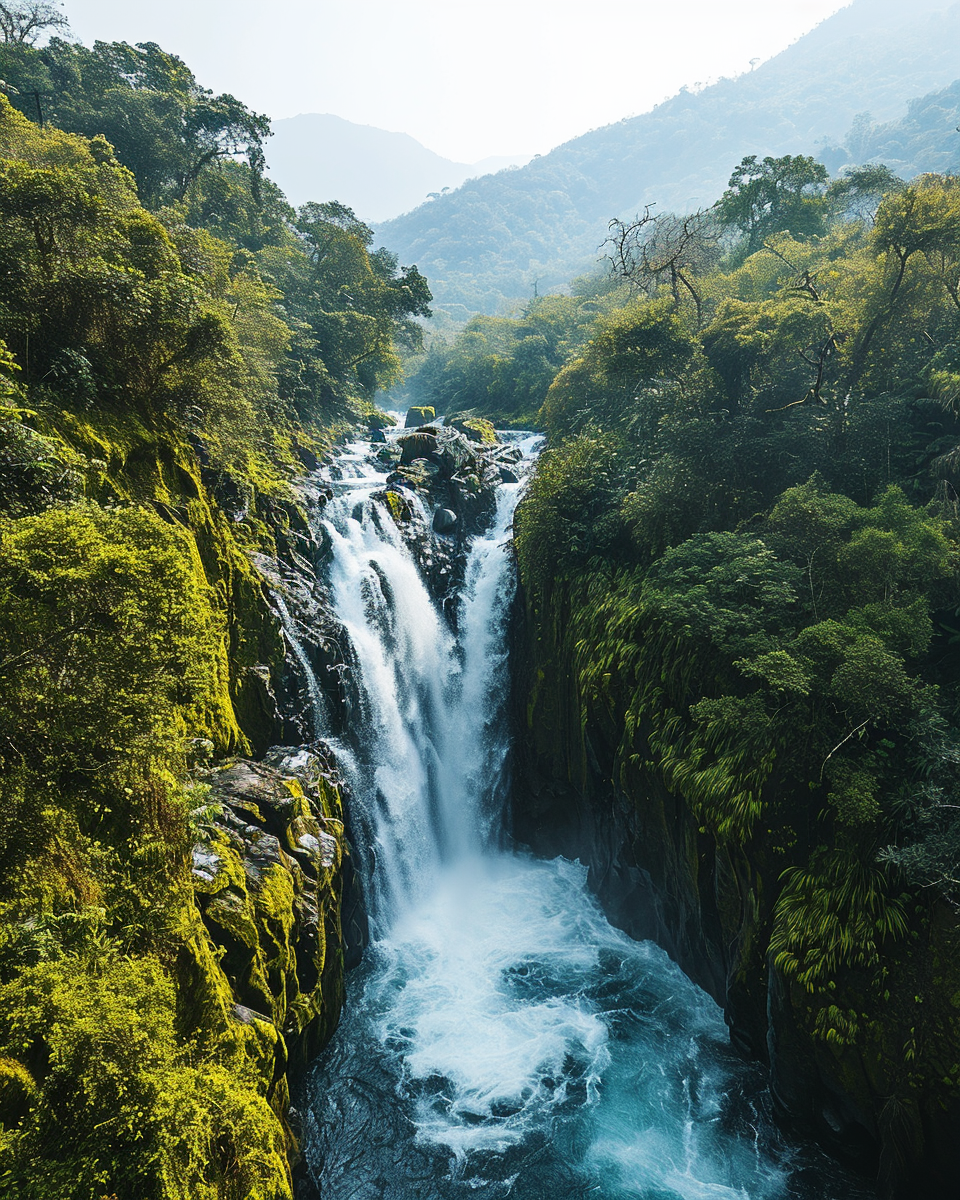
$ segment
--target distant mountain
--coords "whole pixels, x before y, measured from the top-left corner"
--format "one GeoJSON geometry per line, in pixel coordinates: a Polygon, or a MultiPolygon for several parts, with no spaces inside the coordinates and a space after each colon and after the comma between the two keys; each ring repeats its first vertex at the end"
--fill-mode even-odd
{"type": "Polygon", "coordinates": [[[909,102],[905,116],[895,122],[873,123],[868,113],[860,114],[840,145],[823,147],[819,157],[835,175],[846,166],[875,162],[884,163],[907,180],[925,172],[957,174],[960,170],[960,79],[950,86],[909,102]]]}
{"type": "Polygon", "coordinates": [[[458,187],[468,179],[527,161],[527,157],[492,157],[473,164],[458,163],[439,156],[408,135],[354,123],[331,114],[304,114],[272,122],[273,136],[267,145],[268,173],[294,204],[336,199],[350,206],[364,222],[382,221],[406,212],[425,201],[430,193],[458,187]]]}
{"type": "Polygon", "coordinates": [[[438,305],[457,317],[478,311],[495,312],[504,304],[560,284],[594,264],[608,221],[656,201],[661,211],[708,205],[722,193],[733,167],[746,154],[812,153],[842,141],[857,115],[869,111],[876,123],[899,119],[908,100],[948,85],[960,74],[960,4],[945,0],[857,0],[756,70],[693,93],[685,90],[648,113],[587,133],[518,169],[470,181],[457,190],[377,227],[378,239],[428,276],[438,305]]]}

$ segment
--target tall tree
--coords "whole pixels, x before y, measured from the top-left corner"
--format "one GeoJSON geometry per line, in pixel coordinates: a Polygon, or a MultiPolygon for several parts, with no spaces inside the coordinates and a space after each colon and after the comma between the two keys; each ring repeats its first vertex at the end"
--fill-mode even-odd
{"type": "Polygon", "coordinates": [[[387,387],[398,378],[401,366],[395,347],[396,341],[416,350],[422,343],[422,330],[415,318],[429,315],[431,295],[426,281],[415,266],[398,268],[397,258],[385,249],[372,250],[373,233],[346,205],[334,201],[303,205],[296,214],[294,246],[267,248],[261,256],[262,270],[283,295],[283,314],[295,332],[290,355],[281,370],[281,393],[301,415],[318,411],[331,415],[371,397],[378,387],[387,387]]]}
{"type": "Polygon", "coordinates": [[[728,188],[717,206],[717,216],[722,225],[741,234],[750,253],[759,249],[770,234],[788,230],[798,239],[820,234],[824,231],[829,206],[824,194],[829,177],[825,167],[811,157],[800,155],[775,158],[768,156],[759,162],[754,154],[744,158],[731,175],[728,188]]]}
{"type": "Polygon", "coordinates": [[[0,74],[24,93],[13,99],[16,106],[33,118],[37,93],[44,95],[43,111],[47,119],[62,129],[92,137],[102,133],[112,144],[121,163],[135,173],[142,199],[150,206],[184,200],[203,173],[225,161],[245,156],[252,170],[251,183],[255,190],[264,166],[264,144],[270,133],[269,119],[253,112],[230,94],[217,95],[200,86],[184,61],[155,44],[96,43],[92,49],[54,37],[44,49],[35,50],[26,45],[0,46],[0,74]]]}

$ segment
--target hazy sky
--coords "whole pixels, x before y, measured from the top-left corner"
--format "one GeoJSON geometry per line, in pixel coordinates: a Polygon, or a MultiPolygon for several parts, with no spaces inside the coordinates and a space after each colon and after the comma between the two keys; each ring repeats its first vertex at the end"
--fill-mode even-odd
{"type": "Polygon", "coordinates": [[[230,93],[275,119],[304,112],[329,112],[356,122],[409,133],[434,151],[469,163],[490,155],[543,152],[587,130],[647,110],[682,87],[749,70],[750,59],[767,59],[842,6],[845,0],[629,0],[623,5],[591,0],[272,0],[65,0],[74,33],[87,44],[95,40],[155,41],[184,58],[204,86],[230,93]]]}

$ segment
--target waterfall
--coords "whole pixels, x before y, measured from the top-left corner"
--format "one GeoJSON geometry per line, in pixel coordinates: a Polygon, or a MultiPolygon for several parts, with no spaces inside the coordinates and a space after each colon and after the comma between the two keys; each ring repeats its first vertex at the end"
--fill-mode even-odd
{"type": "MultiPolygon", "coordinates": [[[[311,1075],[305,1124],[307,1158],[324,1200],[459,1200],[469,1197],[553,1200],[570,1197],[659,1200],[833,1200],[841,1190],[851,1200],[872,1194],[809,1148],[785,1143],[773,1124],[760,1070],[735,1058],[719,1008],[652,943],[638,943],[610,926],[587,888],[585,867],[560,859],[550,863],[501,848],[499,801],[507,744],[504,707],[507,684],[506,620],[514,585],[509,542],[512,516],[524,484],[501,484],[490,530],[472,540],[455,618],[448,624],[429,595],[410,544],[381,498],[384,477],[360,442],[344,453],[336,498],[323,515],[333,550],[329,582],[333,603],[352,644],[362,706],[348,768],[367,869],[374,930],[372,946],[350,980],[345,1020],[311,1075]]],[[[529,470],[538,439],[519,442],[529,470]]]]}
{"type": "MultiPolygon", "coordinates": [[[[330,582],[333,605],[352,645],[363,703],[355,764],[350,781],[376,864],[370,881],[373,912],[381,920],[419,898],[431,886],[443,864],[483,852],[497,818],[491,803],[507,748],[493,695],[505,687],[506,658],[504,624],[512,592],[512,564],[509,552],[510,526],[522,484],[501,484],[492,527],[472,542],[457,617],[458,639],[434,604],[410,549],[384,503],[375,497],[385,481],[352,445],[343,460],[349,473],[335,483],[339,494],[323,515],[332,550],[330,582]]],[[[522,444],[529,454],[540,439],[528,438],[522,444]]]]}

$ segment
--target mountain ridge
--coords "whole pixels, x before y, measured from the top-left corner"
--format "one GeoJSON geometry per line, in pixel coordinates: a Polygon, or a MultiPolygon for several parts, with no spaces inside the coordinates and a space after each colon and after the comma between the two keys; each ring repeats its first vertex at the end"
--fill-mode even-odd
{"type": "Polygon", "coordinates": [[[592,265],[608,221],[656,202],[662,209],[707,206],[720,194],[735,163],[746,154],[811,153],[844,137],[856,117],[867,110],[882,123],[900,116],[909,101],[953,82],[958,74],[955,49],[960,42],[960,4],[929,0],[906,11],[889,0],[856,0],[755,70],[694,92],[685,89],[649,112],[579,136],[514,171],[473,180],[439,199],[377,226],[378,236],[429,276],[437,305],[460,317],[476,311],[495,312],[544,288],[557,287],[592,265]]]}
{"type": "Polygon", "coordinates": [[[304,113],[272,121],[273,136],[268,146],[268,173],[296,206],[311,200],[325,201],[335,198],[350,206],[364,222],[381,221],[410,210],[425,201],[430,193],[460,186],[468,179],[526,161],[528,156],[490,156],[472,164],[456,162],[437,154],[408,134],[352,122],[335,114],[304,113]]]}

